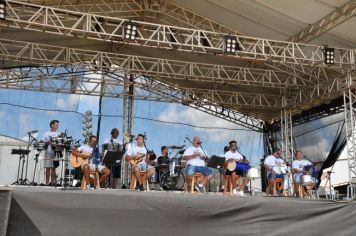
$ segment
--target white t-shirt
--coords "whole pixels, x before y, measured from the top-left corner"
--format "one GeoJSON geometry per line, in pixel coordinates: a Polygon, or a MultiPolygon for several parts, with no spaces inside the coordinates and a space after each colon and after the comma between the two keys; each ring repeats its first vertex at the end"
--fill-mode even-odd
{"type": "Polygon", "coordinates": [[[281,166],[284,161],[280,158],[278,158],[273,155],[270,155],[266,157],[264,161],[264,164],[266,164],[270,166],[281,166]]]}
{"type": "Polygon", "coordinates": [[[309,161],[307,160],[303,160],[303,159],[301,160],[294,160],[292,164],[292,168],[294,169],[298,169],[299,171],[303,171],[304,167],[308,165],[312,165],[313,164],[309,161]]]}
{"type": "Polygon", "coordinates": [[[122,145],[122,141],[118,138],[114,139],[115,138],[106,138],[104,142],[104,144],[112,143],[117,144],[118,144],[122,145]]]}
{"type": "MultiPolygon", "coordinates": [[[[93,147],[88,146],[90,145],[84,144],[76,149],[78,150],[78,151],[82,153],[90,153],[90,155],[93,151],[93,147]]],[[[93,164],[93,158],[91,158],[89,162],[91,164],[93,164]]]]}
{"type": "MultiPolygon", "coordinates": [[[[126,155],[132,156],[139,155],[137,154],[142,155],[147,154],[147,150],[144,146],[140,147],[134,144],[127,146],[126,155]]],[[[136,164],[141,164],[146,163],[145,161],[146,157],[143,157],[142,161],[136,164]]]]}
{"type": "Polygon", "coordinates": [[[208,157],[208,154],[207,153],[203,151],[201,147],[196,147],[192,146],[188,148],[187,148],[184,153],[183,156],[190,156],[196,153],[199,155],[196,158],[188,160],[186,162],[187,165],[200,166],[205,166],[205,161],[202,159],[201,159],[199,154],[203,155],[201,156],[207,155],[208,157]]]}
{"type": "MultiPolygon", "coordinates": [[[[47,131],[43,134],[42,141],[47,142],[49,142],[51,139],[52,138],[58,137],[60,133],[57,131],[47,131]]],[[[49,154],[53,154],[54,152],[51,145],[48,145],[47,152],[49,154]]]]}
{"type": "Polygon", "coordinates": [[[243,160],[243,156],[238,152],[237,151],[233,152],[231,150],[227,152],[226,151],[225,156],[224,154],[226,160],[232,159],[236,161],[238,161],[243,160]]]}

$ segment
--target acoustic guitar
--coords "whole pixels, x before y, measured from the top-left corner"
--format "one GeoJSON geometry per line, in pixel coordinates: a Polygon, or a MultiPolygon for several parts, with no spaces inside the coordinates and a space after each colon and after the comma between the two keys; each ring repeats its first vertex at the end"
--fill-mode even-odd
{"type": "Polygon", "coordinates": [[[143,158],[147,155],[147,156],[151,162],[152,161],[157,158],[156,157],[156,156],[154,152],[152,151],[148,151],[147,154],[146,154],[136,153],[141,156],[137,159],[133,159],[129,161],[131,165],[135,165],[143,160],[143,158]]]}
{"type": "Polygon", "coordinates": [[[85,153],[80,153],[86,157],[78,156],[77,156],[72,153],[71,154],[70,158],[71,164],[74,168],[76,168],[80,167],[84,164],[88,164],[89,162],[89,158],[91,157],[91,153],[87,152],[83,152],[85,153]]]}

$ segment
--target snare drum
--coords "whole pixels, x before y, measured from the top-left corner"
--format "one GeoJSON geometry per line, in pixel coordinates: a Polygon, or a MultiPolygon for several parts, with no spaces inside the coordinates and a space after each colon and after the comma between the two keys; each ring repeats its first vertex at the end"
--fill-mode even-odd
{"type": "Polygon", "coordinates": [[[46,144],[43,142],[38,142],[34,144],[35,149],[40,152],[46,149],[46,144]]]}

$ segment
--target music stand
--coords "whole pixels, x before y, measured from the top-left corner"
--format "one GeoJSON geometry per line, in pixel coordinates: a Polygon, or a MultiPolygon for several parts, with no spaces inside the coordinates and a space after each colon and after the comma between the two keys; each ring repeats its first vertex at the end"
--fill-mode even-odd
{"type": "Polygon", "coordinates": [[[107,151],[103,159],[103,164],[108,167],[110,168],[110,176],[109,180],[110,180],[109,186],[111,185],[113,181],[113,177],[114,173],[113,171],[115,166],[121,166],[121,161],[124,154],[122,151],[107,151]]]}
{"type": "Polygon", "coordinates": [[[26,184],[26,180],[22,178],[25,176],[23,176],[25,161],[26,161],[25,159],[26,155],[28,157],[29,152],[30,154],[30,150],[26,149],[12,149],[11,155],[19,155],[19,160],[17,176],[17,181],[11,184],[14,185],[24,185],[26,184]],[[20,175],[20,165],[21,167],[21,178],[20,175]],[[22,166],[21,163],[21,158],[22,160],[22,166]]]}
{"type": "Polygon", "coordinates": [[[207,165],[208,167],[217,169],[218,168],[222,168],[224,165],[225,161],[225,157],[221,157],[214,155],[208,160],[207,165]]]}

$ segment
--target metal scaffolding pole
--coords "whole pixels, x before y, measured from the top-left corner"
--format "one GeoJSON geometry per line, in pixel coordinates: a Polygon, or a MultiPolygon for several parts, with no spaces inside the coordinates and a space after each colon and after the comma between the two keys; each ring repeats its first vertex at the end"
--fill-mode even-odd
{"type": "Polygon", "coordinates": [[[293,142],[292,117],[292,113],[291,109],[285,108],[284,107],[281,111],[281,137],[282,143],[281,148],[284,154],[284,158],[289,162],[290,162],[295,159],[294,158],[294,146],[293,142]]]}
{"type": "Polygon", "coordinates": [[[355,138],[356,132],[356,125],[355,121],[356,113],[356,89],[353,88],[352,75],[351,71],[347,71],[347,87],[344,91],[344,101],[345,113],[344,111],[345,117],[345,127],[346,137],[348,138],[347,145],[348,168],[349,174],[349,185],[347,189],[347,198],[352,199],[356,198],[356,136],[355,138]]]}
{"type": "MultiPolygon", "coordinates": [[[[130,137],[131,134],[132,136],[133,126],[134,94],[134,77],[131,73],[128,77],[125,73],[124,78],[124,85],[123,108],[123,142],[126,143],[126,149],[127,151],[127,146],[133,144],[129,141],[133,141],[130,137]]],[[[130,164],[123,159],[121,167],[121,181],[123,186],[128,186],[130,181],[131,176],[130,173],[130,164]]]]}

